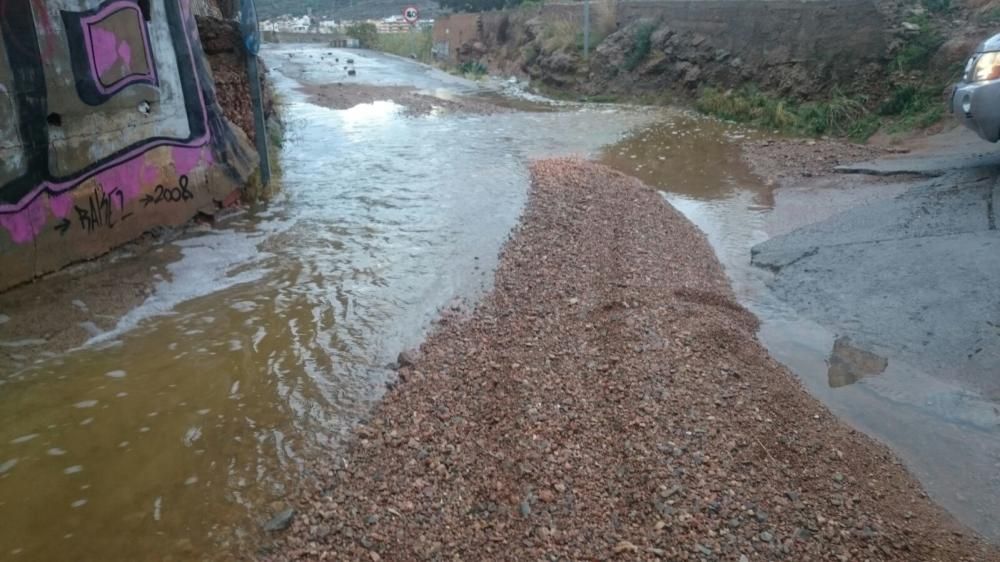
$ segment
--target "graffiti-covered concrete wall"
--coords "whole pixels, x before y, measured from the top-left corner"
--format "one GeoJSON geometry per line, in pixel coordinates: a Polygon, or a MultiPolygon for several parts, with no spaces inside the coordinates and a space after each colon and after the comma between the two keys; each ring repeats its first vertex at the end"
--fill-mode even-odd
{"type": "Polygon", "coordinates": [[[190,219],[198,210],[216,207],[243,183],[256,162],[244,135],[222,117],[188,0],[0,0],[0,290],[79,260],[94,257],[157,226],[178,224],[190,219]]]}

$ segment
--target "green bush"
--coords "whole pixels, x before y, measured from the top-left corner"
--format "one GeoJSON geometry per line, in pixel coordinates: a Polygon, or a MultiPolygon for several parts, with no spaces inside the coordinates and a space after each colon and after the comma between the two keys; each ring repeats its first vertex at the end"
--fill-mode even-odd
{"type": "Polygon", "coordinates": [[[360,47],[365,48],[372,48],[377,42],[377,37],[378,33],[375,24],[365,22],[352,24],[346,28],[345,33],[348,37],[358,39],[360,47]]]}
{"type": "Polygon", "coordinates": [[[885,116],[896,116],[921,111],[928,105],[930,96],[927,91],[911,84],[900,87],[898,87],[891,91],[888,98],[881,103],[878,108],[878,114],[885,116]]]}
{"type": "Polygon", "coordinates": [[[884,125],[891,134],[929,127],[942,119],[945,113],[945,106],[940,94],[941,88],[925,85],[896,86],[874,111],[869,111],[863,98],[834,91],[829,99],[798,104],[763,93],[752,86],[725,92],[709,88],[704,89],[696,101],[696,108],[703,113],[731,121],[749,124],[761,128],[789,133],[816,136],[828,135],[849,138],[859,142],[867,139],[884,125]]]}
{"type": "Polygon", "coordinates": [[[483,76],[487,73],[487,68],[481,63],[477,61],[467,61],[459,66],[460,73],[477,79],[483,76]]]}
{"type": "Polygon", "coordinates": [[[890,132],[901,132],[909,130],[925,128],[939,121],[944,116],[944,103],[940,95],[941,88],[929,86],[904,85],[893,89],[888,98],[881,103],[878,108],[879,114],[892,120],[892,124],[889,128],[890,132]]]}
{"type": "Polygon", "coordinates": [[[823,135],[830,134],[840,136],[848,136],[855,123],[867,115],[867,111],[861,100],[846,96],[839,92],[835,92],[828,101],[803,104],[799,109],[799,129],[811,135],[823,135]]]}
{"type": "Polygon", "coordinates": [[[633,45],[626,57],[624,64],[626,70],[631,71],[638,67],[649,54],[651,49],[651,36],[654,31],[656,26],[651,23],[644,23],[639,25],[635,32],[633,45]]]}
{"type": "Polygon", "coordinates": [[[720,92],[710,88],[703,91],[695,106],[704,113],[733,121],[753,124],[757,126],[786,131],[794,129],[798,125],[799,119],[793,108],[788,102],[766,95],[751,87],[747,87],[735,92],[720,92]]]}
{"type": "Polygon", "coordinates": [[[701,112],[735,122],[747,123],[758,127],[785,132],[817,136],[824,135],[847,136],[862,140],[873,134],[878,127],[877,122],[866,109],[862,100],[836,92],[829,100],[799,104],[771,96],[750,87],[734,92],[722,92],[712,89],[703,90],[695,105],[701,112]]]}
{"type": "Polygon", "coordinates": [[[892,66],[897,70],[904,71],[922,70],[926,69],[931,59],[944,42],[944,38],[936,31],[931,29],[925,17],[911,22],[920,25],[920,29],[915,34],[911,35],[897,52],[892,66]]]}
{"type": "Polygon", "coordinates": [[[847,137],[856,142],[864,142],[877,132],[881,126],[881,120],[875,115],[869,113],[851,125],[847,133],[847,137]]]}

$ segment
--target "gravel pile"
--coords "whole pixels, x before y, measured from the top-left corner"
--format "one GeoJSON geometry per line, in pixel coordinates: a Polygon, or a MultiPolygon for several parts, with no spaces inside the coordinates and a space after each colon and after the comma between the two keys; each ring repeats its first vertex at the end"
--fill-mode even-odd
{"type": "Polygon", "coordinates": [[[701,232],[634,178],[579,160],[547,160],[533,165],[533,189],[521,226],[504,251],[494,290],[468,318],[445,318],[414,359],[399,370],[399,382],[357,433],[348,454],[316,469],[316,488],[302,499],[292,528],[269,549],[272,560],[536,560],[651,559],[688,560],[998,560],[998,553],[963,530],[930,501],[889,451],[840,423],[764,352],[755,339],[755,319],[735,302],[723,272],[701,232]]]}

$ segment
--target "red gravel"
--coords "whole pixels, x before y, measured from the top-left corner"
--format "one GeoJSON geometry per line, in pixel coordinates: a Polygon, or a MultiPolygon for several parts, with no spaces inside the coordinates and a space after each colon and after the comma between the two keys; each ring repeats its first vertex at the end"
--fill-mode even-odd
{"type": "Polygon", "coordinates": [[[318,469],[315,491],[302,499],[294,525],[270,552],[273,560],[588,560],[609,558],[691,560],[1000,560],[999,553],[962,529],[925,495],[889,450],[847,427],[804,391],[789,372],[771,360],[755,338],[756,320],[735,302],[723,272],[702,234],[657,194],[627,176],[579,160],[549,160],[533,165],[533,189],[521,226],[504,251],[493,292],[465,320],[448,320],[427,340],[414,364],[400,370],[400,384],[387,394],[344,457],[318,469]]]}

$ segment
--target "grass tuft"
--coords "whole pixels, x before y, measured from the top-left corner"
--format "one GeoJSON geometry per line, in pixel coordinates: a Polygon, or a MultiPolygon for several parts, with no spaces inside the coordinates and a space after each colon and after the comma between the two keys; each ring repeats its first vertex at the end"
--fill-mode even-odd
{"type": "Polygon", "coordinates": [[[750,86],[737,91],[722,92],[711,88],[703,90],[696,103],[697,109],[704,113],[732,121],[750,124],[762,128],[788,133],[816,136],[828,135],[850,137],[860,141],[866,139],[878,129],[878,120],[868,112],[862,99],[837,92],[827,101],[798,104],[769,95],[750,86]]]}
{"type": "Polygon", "coordinates": [[[487,74],[487,68],[481,63],[477,61],[468,61],[459,65],[459,72],[463,75],[476,79],[480,78],[487,74]]]}

